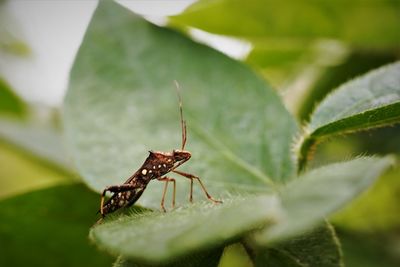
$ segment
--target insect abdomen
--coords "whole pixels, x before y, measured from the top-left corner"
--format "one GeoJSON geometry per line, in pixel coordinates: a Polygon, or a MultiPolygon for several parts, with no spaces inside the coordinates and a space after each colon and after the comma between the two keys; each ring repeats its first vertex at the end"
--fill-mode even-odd
{"type": "Polygon", "coordinates": [[[146,187],[146,186],[142,187],[139,187],[133,190],[124,192],[114,193],[111,198],[107,201],[103,207],[103,215],[105,215],[109,213],[111,213],[123,207],[128,207],[132,205],[139,199],[146,187]]]}

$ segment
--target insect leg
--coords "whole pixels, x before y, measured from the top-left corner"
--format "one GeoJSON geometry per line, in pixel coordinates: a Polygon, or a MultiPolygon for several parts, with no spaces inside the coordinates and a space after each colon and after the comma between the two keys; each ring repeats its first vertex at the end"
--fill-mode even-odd
{"type": "Polygon", "coordinates": [[[172,207],[173,209],[175,205],[176,189],[176,182],[174,178],[164,177],[163,178],[159,178],[156,180],[160,181],[164,181],[165,183],[165,184],[162,197],[161,203],[161,207],[164,212],[166,212],[166,210],[164,206],[164,202],[167,189],[168,183],[169,181],[173,182],[173,196],[172,203],[172,207]]]}
{"type": "Polygon", "coordinates": [[[191,186],[190,199],[192,199],[192,193],[193,179],[196,179],[199,183],[204,193],[206,194],[207,198],[215,203],[222,203],[222,201],[214,199],[207,191],[205,187],[199,177],[198,177],[194,175],[176,170],[172,170],[173,172],[178,174],[189,179],[191,179],[191,186]]]}
{"type": "Polygon", "coordinates": [[[100,211],[101,215],[104,217],[103,209],[104,205],[104,198],[106,194],[107,191],[114,193],[119,192],[123,192],[132,190],[136,188],[137,186],[133,184],[121,184],[123,185],[118,185],[108,186],[103,190],[101,198],[100,211]]]}
{"type": "Polygon", "coordinates": [[[189,200],[192,204],[193,202],[193,179],[190,179],[190,195],[189,200]]]}

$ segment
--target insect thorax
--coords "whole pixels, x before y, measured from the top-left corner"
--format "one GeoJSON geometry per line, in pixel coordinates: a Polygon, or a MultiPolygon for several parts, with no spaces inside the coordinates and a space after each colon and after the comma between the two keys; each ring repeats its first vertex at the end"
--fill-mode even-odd
{"type": "Polygon", "coordinates": [[[155,179],[160,177],[164,175],[169,172],[174,165],[175,161],[174,161],[172,153],[168,153],[156,152],[150,151],[150,154],[143,164],[139,171],[139,175],[140,175],[142,179],[146,180],[151,179],[155,179]]]}

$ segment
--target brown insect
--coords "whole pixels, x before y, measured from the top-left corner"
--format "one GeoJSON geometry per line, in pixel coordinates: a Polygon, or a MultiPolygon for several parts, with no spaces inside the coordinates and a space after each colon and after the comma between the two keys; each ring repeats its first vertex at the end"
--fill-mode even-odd
{"type": "Polygon", "coordinates": [[[175,207],[176,182],[174,178],[164,176],[171,172],[178,174],[186,178],[190,179],[190,188],[189,201],[193,202],[193,180],[197,180],[206,196],[209,200],[215,203],[222,203],[222,201],[216,200],[209,194],[199,177],[194,175],[177,170],[176,169],[191,158],[191,153],[184,150],[187,139],[186,121],[183,119],[182,102],[179,90],[179,84],[174,80],[178,95],[182,135],[182,145],[180,150],[174,150],[171,152],[149,151],[150,153],[141,167],[121,185],[114,185],[106,187],[103,191],[101,200],[100,212],[103,218],[107,214],[115,211],[123,207],[128,207],[134,204],[140,197],[151,180],[156,180],[165,182],[161,200],[161,208],[165,213],[164,201],[169,181],[173,183],[173,190],[172,207],[175,207]],[[104,198],[107,191],[114,193],[109,200],[104,204],[104,198]]]}

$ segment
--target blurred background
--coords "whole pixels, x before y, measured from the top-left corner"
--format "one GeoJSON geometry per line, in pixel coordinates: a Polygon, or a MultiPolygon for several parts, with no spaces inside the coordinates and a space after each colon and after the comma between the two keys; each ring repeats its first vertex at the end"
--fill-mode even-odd
{"type": "MultiPolygon", "coordinates": [[[[97,251],[87,240],[87,230],[93,222],[92,212],[97,208],[98,196],[75,183],[80,180],[75,173],[63,141],[60,117],[63,97],[67,89],[69,72],[86,28],[97,5],[97,1],[10,1],[0,0],[0,246],[0,266],[48,265],[81,266],[111,266],[113,259],[97,251]],[[77,192],[82,191],[82,198],[89,204],[79,206],[65,188],[45,192],[56,185],[68,185],[77,192]],[[50,227],[58,229],[53,241],[45,234],[50,227]],[[26,257],[19,257],[22,250],[26,257]]],[[[315,105],[340,84],[377,67],[400,60],[400,0],[309,1],[282,1],[252,0],[244,2],[239,0],[193,1],[117,1],[159,25],[168,25],[234,58],[242,61],[261,74],[276,90],[289,110],[302,124],[306,122],[315,105]]],[[[341,241],[347,266],[400,266],[400,167],[395,167],[378,181],[373,188],[332,218],[341,241]]],[[[320,145],[311,164],[315,166],[364,154],[400,154],[400,126],[394,126],[335,138],[320,145]]],[[[233,245],[226,250],[220,266],[252,266],[241,246],[233,245]]]]}

